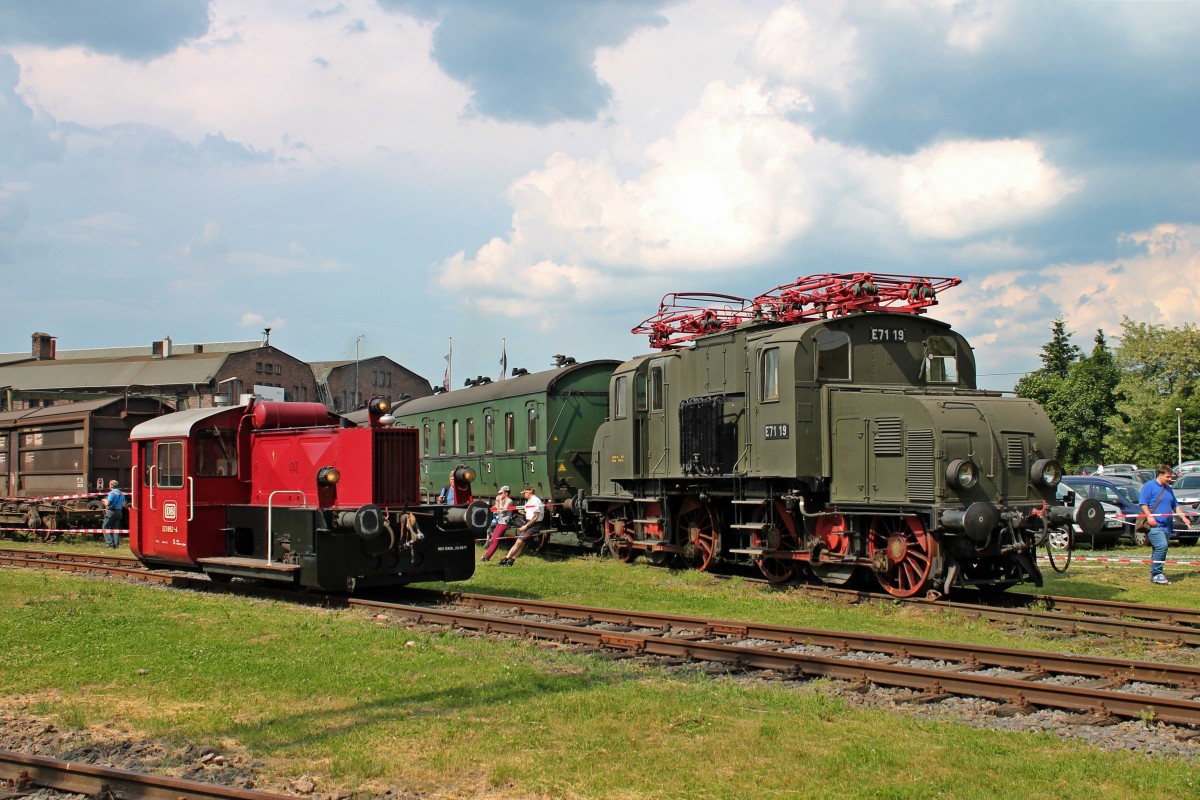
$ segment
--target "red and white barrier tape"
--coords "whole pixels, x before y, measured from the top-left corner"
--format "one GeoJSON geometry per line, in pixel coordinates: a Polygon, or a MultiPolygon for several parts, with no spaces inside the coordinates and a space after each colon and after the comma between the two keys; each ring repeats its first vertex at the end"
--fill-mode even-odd
{"type": "MultiPolygon", "coordinates": [[[[1200,566],[1200,561],[1167,560],[1156,562],[1149,558],[1103,557],[1093,557],[1072,555],[1072,562],[1082,562],[1128,564],[1148,564],[1159,563],[1173,565],[1200,566]]],[[[1042,561],[1048,560],[1047,556],[1038,555],[1037,560],[1042,561]]],[[[1062,560],[1062,555],[1055,560],[1062,560]]]]}
{"type": "MultiPolygon", "coordinates": [[[[108,492],[95,492],[91,493],[38,497],[4,497],[0,498],[0,502],[37,502],[61,500],[94,498],[107,496],[108,492]]],[[[128,496],[130,493],[122,490],[122,494],[128,496]]]]}
{"type": "Polygon", "coordinates": [[[46,529],[14,528],[2,528],[0,532],[18,532],[39,534],[52,533],[87,534],[118,533],[129,534],[129,529],[78,528],[76,529],[46,529]]]}

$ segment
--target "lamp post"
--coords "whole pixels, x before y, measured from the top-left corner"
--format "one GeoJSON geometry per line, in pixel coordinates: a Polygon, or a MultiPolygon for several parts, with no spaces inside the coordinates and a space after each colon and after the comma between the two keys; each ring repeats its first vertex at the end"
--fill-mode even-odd
{"type": "Polygon", "coordinates": [[[1182,446],[1181,423],[1182,408],[1176,406],[1175,410],[1177,417],[1177,465],[1182,464],[1182,446]]]}

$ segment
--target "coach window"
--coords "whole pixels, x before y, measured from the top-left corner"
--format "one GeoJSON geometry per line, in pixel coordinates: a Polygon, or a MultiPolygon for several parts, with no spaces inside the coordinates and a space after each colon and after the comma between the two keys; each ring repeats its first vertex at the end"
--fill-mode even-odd
{"type": "Polygon", "coordinates": [[[492,453],[494,446],[494,419],[491,413],[485,415],[484,422],[484,443],[485,453],[492,453]]]}
{"type": "Polygon", "coordinates": [[[452,421],[452,433],[453,439],[452,443],[453,447],[453,455],[460,455],[460,426],[459,421],[456,419],[452,421]]]}
{"type": "Polygon", "coordinates": [[[446,455],[446,426],[445,422],[438,422],[438,455],[442,456],[446,455]]]}
{"type": "Polygon", "coordinates": [[[623,418],[627,416],[627,398],[628,376],[620,376],[614,382],[614,386],[612,402],[613,418],[623,418]]]}
{"type": "Polygon", "coordinates": [[[925,342],[924,350],[925,356],[922,369],[927,383],[958,383],[956,348],[956,344],[953,339],[943,336],[931,336],[925,342]]]}
{"type": "Polygon", "coordinates": [[[817,380],[849,380],[851,376],[851,366],[850,361],[851,355],[850,338],[848,334],[840,331],[823,330],[816,333],[815,340],[817,351],[817,380]]]}
{"type": "Polygon", "coordinates": [[[511,452],[515,450],[515,425],[514,414],[511,412],[507,412],[504,417],[505,451],[511,452]]]}
{"type": "Polygon", "coordinates": [[[532,451],[537,449],[537,411],[535,407],[528,410],[528,449],[532,451]]]}
{"type": "Polygon", "coordinates": [[[663,371],[662,367],[653,367],[650,371],[649,396],[649,403],[650,411],[662,411],[664,406],[664,392],[663,371]]]}
{"type": "Polygon", "coordinates": [[[430,455],[431,426],[428,421],[423,424],[423,455],[427,457],[430,455]]]}
{"type": "Polygon", "coordinates": [[[636,411],[643,412],[647,410],[647,379],[645,373],[639,372],[634,374],[634,406],[636,411]]]}
{"type": "Polygon", "coordinates": [[[471,454],[475,453],[475,422],[473,418],[468,418],[466,422],[467,448],[467,453],[471,454]]]}
{"type": "Polygon", "coordinates": [[[775,347],[759,351],[759,385],[758,400],[765,402],[779,400],[779,348],[775,347]]]}
{"type": "Polygon", "coordinates": [[[183,443],[178,441],[158,443],[156,452],[157,484],[159,488],[180,488],[184,485],[183,460],[183,443]]]}

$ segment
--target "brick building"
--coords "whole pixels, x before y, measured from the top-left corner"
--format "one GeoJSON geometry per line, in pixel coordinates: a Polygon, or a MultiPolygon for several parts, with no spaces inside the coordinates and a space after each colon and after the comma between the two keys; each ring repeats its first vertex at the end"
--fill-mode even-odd
{"type": "Polygon", "coordinates": [[[392,401],[429,396],[433,393],[429,381],[385,356],[376,356],[358,360],[313,362],[311,367],[326,406],[337,413],[348,412],[360,408],[372,397],[381,396],[392,401]]]}

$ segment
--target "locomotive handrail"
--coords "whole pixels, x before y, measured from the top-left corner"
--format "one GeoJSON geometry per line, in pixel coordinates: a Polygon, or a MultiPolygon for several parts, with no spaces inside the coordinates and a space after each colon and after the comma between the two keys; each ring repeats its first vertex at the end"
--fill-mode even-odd
{"type": "Polygon", "coordinates": [[[149,507],[150,511],[156,511],[154,504],[154,490],[156,482],[157,464],[151,465],[149,474],[150,480],[150,488],[149,507]]]}
{"type": "Polygon", "coordinates": [[[303,490],[273,490],[268,497],[268,513],[267,544],[267,563],[272,563],[273,559],[273,510],[272,505],[274,496],[278,494],[299,494],[302,498],[302,506],[307,508],[307,496],[303,490]]]}
{"type": "Polygon", "coordinates": [[[190,476],[187,477],[188,489],[188,514],[187,521],[189,522],[193,521],[194,515],[194,479],[190,476]]]}

